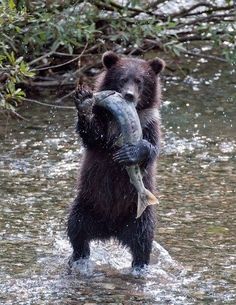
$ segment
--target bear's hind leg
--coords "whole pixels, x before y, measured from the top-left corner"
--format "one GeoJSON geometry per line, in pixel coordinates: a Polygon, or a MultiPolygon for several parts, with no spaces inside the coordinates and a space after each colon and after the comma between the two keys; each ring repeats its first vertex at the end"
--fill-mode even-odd
{"type": "Polygon", "coordinates": [[[70,242],[73,248],[73,253],[70,259],[69,264],[71,266],[73,262],[79,259],[84,258],[89,258],[90,253],[89,240],[87,232],[88,232],[88,223],[85,219],[86,217],[79,213],[74,213],[73,209],[68,220],[68,227],[67,231],[70,242]]]}
{"type": "Polygon", "coordinates": [[[136,240],[135,242],[130,245],[131,252],[133,257],[132,266],[134,268],[142,269],[143,268],[147,265],[148,265],[150,261],[150,257],[152,246],[152,242],[146,240],[141,241],[141,242],[136,240]]]}
{"type": "Polygon", "coordinates": [[[89,258],[90,254],[90,250],[89,243],[85,238],[78,237],[80,238],[73,239],[73,241],[70,237],[70,241],[72,245],[73,249],[73,253],[69,261],[69,265],[71,266],[73,262],[74,262],[80,259],[84,259],[89,258]]]}
{"type": "Polygon", "coordinates": [[[154,229],[155,225],[153,219],[150,214],[149,206],[140,218],[131,220],[130,222],[126,223],[123,229],[118,236],[118,240],[124,245],[129,247],[133,258],[132,267],[136,269],[140,269],[144,268],[144,266],[149,264],[151,251],[152,249],[152,244],[154,236],[154,229]]]}

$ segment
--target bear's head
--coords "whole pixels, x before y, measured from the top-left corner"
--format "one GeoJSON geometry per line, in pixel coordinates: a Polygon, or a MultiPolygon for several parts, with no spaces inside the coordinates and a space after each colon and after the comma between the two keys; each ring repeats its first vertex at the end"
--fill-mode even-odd
{"type": "Polygon", "coordinates": [[[134,102],[137,108],[140,109],[150,107],[156,100],[159,95],[158,88],[158,75],[164,68],[165,64],[163,60],[157,58],[150,60],[145,60],[134,58],[124,57],[120,57],[113,52],[109,51],[104,53],[102,60],[105,70],[100,80],[99,90],[114,90],[122,94],[124,98],[129,101],[134,102]]]}

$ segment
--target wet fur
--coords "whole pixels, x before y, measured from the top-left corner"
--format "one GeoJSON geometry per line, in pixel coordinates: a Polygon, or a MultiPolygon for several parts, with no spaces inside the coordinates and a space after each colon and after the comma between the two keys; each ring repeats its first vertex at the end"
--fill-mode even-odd
{"type": "MultiPolygon", "coordinates": [[[[149,263],[152,241],[154,236],[155,220],[153,206],[148,206],[140,218],[136,220],[137,200],[137,192],[130,182],[126,169],[113,161],[112,156],[116,148],[112,145],[117,134],[117,129],[108,113],[95,107],[93,121],[88,121],[78,114],[77,130],[81,137],[86,148],[78,184],[78,194],[73,203],[68,221],[68,235],[74,251],[71,261],[90,256],[89,242],[96,239],[105,240],[114,237],[124,245],[129,247],[133,256],[133,267],[141,267],[149,263]]],[[[116,86],[119,74],[132,73],[142,74],[144,78],[144,86],[137,107],[143,131],[143,138],[150,142],[154,148],[154,153],[140,165],[143,171],[143,181],[146,188],[154,193],[155,179],[156,157],[159,151],[160,142],[160,119],[158,109],[160,105],[160,92],[158,79],[148,63],[144,60],[124,58],[101,74],[96,85],[96,91],[107,90],[120,90],[116,86]]],[[[112,64],[112,56],[108,61],[108,65],[112,64]]]]}

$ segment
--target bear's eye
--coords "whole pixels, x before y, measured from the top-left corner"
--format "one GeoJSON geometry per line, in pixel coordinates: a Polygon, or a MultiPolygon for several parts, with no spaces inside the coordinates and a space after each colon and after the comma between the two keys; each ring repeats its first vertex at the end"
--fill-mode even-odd
{"type": "Polygon", "coordinates": [[[137,85],[140,85],[141,84],[141,80],[137,78],[135,78],[134,81],[137,85]]]}
{"type": "Polygon", "coordinates": [[[120,84],[123,85],[128,82],[128,79],[126,78],[121,78],[120,80],[120,84]]]}

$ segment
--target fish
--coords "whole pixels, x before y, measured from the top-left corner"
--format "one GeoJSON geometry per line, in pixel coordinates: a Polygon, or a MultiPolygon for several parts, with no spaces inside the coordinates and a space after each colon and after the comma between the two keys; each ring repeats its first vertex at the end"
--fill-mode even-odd
{"type": "MultiPolygon", "coordinates": [[[[111,113],[119,128],[121,135],[118,142],[116,144],[120,147],[126,144],[131,144],[135,145],[143,138],[142,129],[139,117],[134,103],[129,101],[125,100],[119,92],[113,91],[108,90],[104,91],[97,92],[93,94],[95,100],[94,105],[96,105],[104,108],[111,113]]],[[[126,166],[126,170],[129,176],[131,182],[134,186],[137,191],[138,195],[137,210],[136,218],[139,218],[145,210],[147,206],[152,205],[158,204],[158,200],[149,190],[145,188],[142,178],[142,174],[140,168],[138,164],[134,165],[126,166]]]]}

